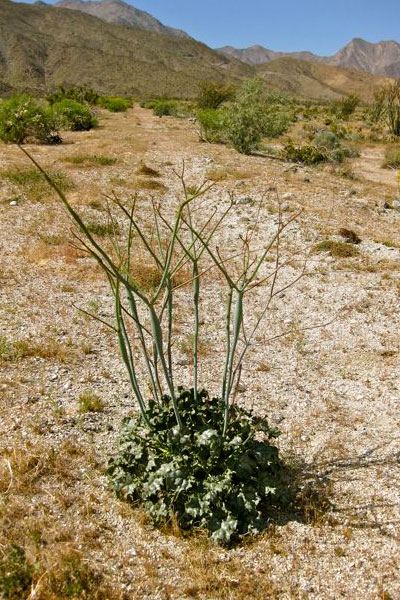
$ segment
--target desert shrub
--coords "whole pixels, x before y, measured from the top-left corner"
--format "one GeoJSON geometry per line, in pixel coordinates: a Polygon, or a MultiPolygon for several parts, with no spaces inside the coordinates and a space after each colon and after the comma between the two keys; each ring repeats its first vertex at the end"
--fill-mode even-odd
{"type": "Polygon", "coordinates": [[[153,114],[159,117],[166,116],[177,116],[179,106],[177,101],[171,100],[158,100],[155,104],[153,108],[153,114]]]}
{"type": "Polygon", "coordinates": [[[313,246],[316,253],[328,252],[332,257],[341,258],[347,258],[357,256],[359,255],[359,250],[355,246],[348,242],[342,242],[330,240],[325,240],[313,246]]]}
{"type": "Polygon", "coordinates": [[[400,137],[400,79],[396,81],[385,90],[385,111],[387,122],[390,132],[393,136],[400,137]]]}
{"type": "Polygon", "coordinates": [[[321,131],[316,134],[313,139],[313,144],[318,148],[328,151],[336,149],[340,146],[340,142],[336,134],[330,131],[321,131]]]}
{"type": "Polygon", "coordinates": [[[265,107],[263,101],[263,88],[261,80],[256,79],[246,81],[237,94],[236,100],[227,110],[224,117],[224,130],[226,138],[229,144],[242,154],[249,154],[257,148],[264,134],[265,128],[265,107]]]}
{"type": "Polygon", "coordinates": [[[114,157],[111,157],[103,155],[97,155],[81,154],[77,154],[72,156],[64,158],[64,162],[79,166],[95,166],[99,165],[104,166],[108,166],[115,165],[118,159],[114,157]]]}
{"type": "Polygon", "coordinates": [[[65,99],[53,104],[52,109],[54,115],[60,124],[60,127],[74,131],[86,131],[91,129],[97,125],[97,120],[90,108],[73,100],[65,99]]]}
{"type": "Polygon", "coordinates": [[[271,109],[267,109],[264,116],[263,127],[263,136],[270,138],[276,138],[280,136],[286,132],[288,128],[290,123],[293,119],[286,113],[281,110],[271,109]]]}
{"type": "Polygon", "coordinates": [[[219,398],[210,398],[203,389],[195,401],[193,391],[180,388],[177,401],[185,427],[181,433],[177,427],[172,402],[168,396],[163,396],[161,404],[151,403],[146,414],[152,427],[151,432],[142,418],[126,419],[124,425],[124,430],[119,453],[111,462],[109,472],[113,485],[119,496],[134,502],[139,501],[143,503],[154,522],[161,523],[175,517],[180,527],[186,529],[198,526],[208,530],[214,540],[228,544],[238,536],[261,531],[267,522],[268,509],[284,500],[281,478],[282,468],[276,447],[268,442],[280,433],[275,430],[271,430],[265,420],[255,418],[251,413],[236,406],[232,407],[231,426],[225,439],[222,435],[224,404],[219,398]]]}
{"type": "Polygon", "coordinates": [[[385,109],[385,99],[386,95],[384,87],[374,91],[374,99],[372,104],[369,109],[368,114],[369,117],[373,123],[378,123],[383,116],[385,109]]]}
{"type": "Polygon", "coordinates": [[[59,143],[62,141],[58,133],[57,123],[51,112],[47,110],[31,96],[27,95],[16,95],[0,104],[0,139],[7,143],[17,143],[22,144],[28,139],[43,143],[59,143]]]}
{"type": "Polygon", "coordinates": [[[349,95],[341,98],[332,102],[331,111],[335,116],[344,120],[348,120],[349,118],[354,112],[360,102],[360,98],[356,95],[349,95]]]}
{"type": "Polygon", "coordinates": [[[150,109],[148,110],[153,110],[157,104],[158,101],[156,100],[142,100],[140,103],[140,107],[143,108],[150,109]]]}
{"type": "Polygon", "coordinates": [[[323,162],[328,161],[328,157],[327,153],[314,145],[308,144],[296,146],[292,140],[288,140],[285,144],[282,153],[282,157],[286,160],[293,162],[302,163],[310,165],[314,165],[323,162]]]}
{"type": "Polygon", "coordinates": [[[397,147],[390,147],[386,149],[385,156],[382,166],[384,168],[400,168],[400,146],[395,146],[397,147]]]}
{"type": "Polygon", "coordinates": [[[347,243],[353,244],[357,245],[361,243],[361,239],[354,231],[347,228],[341,228],[339,231],[339,235],[344,238],[347,243]]]}
{"type": "Polygon", "coordinates": [[[116,97],[100,96],[97,103],[102,107],[112,112],[125,112],[127,109],[132,107],[132,101],[126,98],[116,97]]]}
{"type": "Polygon", "coordinates": [[[199,84],[199,90],[197,98],[197,107],[200,109],[217,109],[226,101],[233,99],[235,92],[234,88],[231,86],[225,86],[221,84],[208,81],[204,81],[199,84]]]}
{"type": "Polygon", "coordinates": [[[197,122],[199,127],[198,133],[201,140],[212,143],[218,142],[222,141],[223,137],[224,118],[222,113],[218,110],[210,108],[205,109],[199,109],[196,113],[197,122]]]}
{"type": "Polygon", "coordinates": [[[60,85],[53,91],[47,94],[46,99],[51,105],[60,102],[65,99],[69,99],[81,103],[85,103],[94,105],[98,102],[99,94],[94,89],[86,85],[72,86],[66,86],[60,85]]]}

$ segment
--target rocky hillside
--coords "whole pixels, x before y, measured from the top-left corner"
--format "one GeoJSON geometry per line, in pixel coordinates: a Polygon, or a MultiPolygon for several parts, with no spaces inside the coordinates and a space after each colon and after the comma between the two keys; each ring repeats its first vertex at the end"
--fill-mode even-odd
{"type": "Polygon", "coordinates": [[[114,24],[135,27],[145,30],[180,37],[190,37],[186,33],[181,30],[166,26],[147,12],[138,9],[131,5],[126,3],[121,0],[101,0],[97,1],[91,0],[87,1],[79,0],[61,0],[54,5],[57,7],[66,8],[80,11],[97,17],[106,22],[114,24]]]}
{"type": "Polygon", "coordinates": [[[79,11],[37,4],[31,5],[0,0],[0,90],[17,89],[44,90],[61,83],[74,84],[87,83],[103,93],[138,95],[161,95],[180,97],[188,97],[196,95],[199,81],[206,80],[226,81],[234,84],[254,74],[253,68],[233,59],[223,57],[206,46],[188,37],[176,37],[132,27],[111,24],[79,11]]]}
{"type": "Polygon", "coordinates": [[[258,45],[243,49],[237,49],[231,46],[226,46],[217,50],[225,56],[236,58],[250,65],[259,65],[283,57],[288,57],[312,62],[329,64],[340,67],[362,70],[369,73],[393,77],[400,77],[400,44],[394,41],[385,41],[374,44],[361,39],[357,37],[331,57],[322,57],[307,51],[290,53],[276,52],[258,45]]]}

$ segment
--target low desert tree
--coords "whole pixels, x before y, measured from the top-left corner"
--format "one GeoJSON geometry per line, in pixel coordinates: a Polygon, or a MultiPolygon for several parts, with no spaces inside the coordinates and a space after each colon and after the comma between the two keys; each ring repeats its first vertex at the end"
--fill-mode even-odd
{"type": "Polygon", "coordinates": [[[268,521],[268,511],[287,500],[287,490],[277,449],[270,441],[280,433],[268,426],[267,421],[238,406],[236,399],[245,358],[256,340],[257,331],[279,295],[303,276],[308,257],[293,271],[293,262],[299,259],[298,253],[283,245],[285,235],[301,214],[293,211],[285,220],[282,210],[278,211],[276,228],[266,240],[259,231],[262,200],[254,224],[240,236],[232,247],[218,243],[221,228],[235,207],[233,195],[215,207],[208,193],[212,186],[206,182],[197,188],[186,187],[184,169],[178,174],[182,187],[182,197],[172,214],[154,199],[143,202],[139,195],[123,202],[115,194],[107,198],[107,212],[112,235],[110,239],[96,236],[54,182],[27,152],[22,148],[54,189],[77,227],[80,247],[90,255],[103,270],[113,296],[114,320],[92,316],[112,330],[117,338],[139,413],[137,417],[125,419],[119,453],[110,462],[109,473],[113,486],[120,497],[143,505],[157,524],[174,518],[182,528],[202,527],[208,530],[212,538],[222,543],[229,543],[240,536],[261,531],[268,521]],[[212,310],[221,318],[221,333],[225,336],[224,353],[221,348],[215,358],[220,363],[219,390],[215,388],[216,380],[200,382],[200,344],[205,313],[211,312],[203,299],[214,287],[207,287],[214,272],[214,282],[223,287],[214,293],[212,310]],[[177,380],[177,352],[174,337],[183,299],[191,315],[191,387],[183,388],[177,380]],[[151,269],[151,285],[143,285],[147,277],[137,275],[145,264],[151,269]],[[250,310],[254,294],[258,307],[256,312],[250,310]]]}
{"type": "Polygon", "coordinates": [[[196,112],[196,117],[198,129],[198,134],[201,141],[212,143],[223,141],[224,137],[223,131],[224,129],[224,116],[222,112],[216,109],[208,108],[203,109],[198,109],[196,112]]]}

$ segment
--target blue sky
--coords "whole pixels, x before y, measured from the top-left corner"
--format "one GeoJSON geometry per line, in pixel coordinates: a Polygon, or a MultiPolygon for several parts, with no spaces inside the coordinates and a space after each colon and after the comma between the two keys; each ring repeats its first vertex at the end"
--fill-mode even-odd
{"type": "Polygon", "coordinates": [[[331,55],[354,37],[361,37],[372,42],[393,39],[400,42],[400,0],[227,0],[132,0],[131,4],[150,13],[166,24],[183,29],[191,35],[213,47],[225,45],[233,45],[237,47],[246,47],[253,44],[260,44],[274,50],[283,51],[308,50],[325,55],[331,55]]]}

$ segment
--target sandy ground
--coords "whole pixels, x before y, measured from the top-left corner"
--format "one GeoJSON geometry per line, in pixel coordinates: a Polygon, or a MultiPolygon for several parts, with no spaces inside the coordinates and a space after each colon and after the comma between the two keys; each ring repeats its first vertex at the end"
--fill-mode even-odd
{"type": "MultiPolygon", "coordinates": [[[[227,551],[198,540],[180,538],[151,528],[141,513],[117,501],[108,487],[103,467],[116,448],[120,418],[132,413],[134,403],[113,333],[79,313],[73,303],[106,317],[111,314],[111,296],[101,273],[91,260],[72,246],[71,224],[56,198],[47,192],[39,201],[3,176],[0,182],[0,333],[3,346],[25,341],[24,357],[0,362],[0,418],[3,479],[2,547],[19,539],[31,556],[41,553],[50,561],[66,545],[84,555],[84,560],[105,575],[118,598],[227,598],[394,600],[400,597],[399,554],[400,518],[399,468],[400,458],[400,212],[383,209],[384,202],[396,198],[395,175],[379,169],[380,153],[369,150],[355,165],[356,181],[338,177],[322,169],[303,168],[260,157],[244,157],[223,146],[200,144],[191,122],[169,118],[157,119],[148,111],[136,107],[122,115],[103,114],[100,128],[89,133],[67,133],[64,146],[28,148],[47,169],[64,172],[74,184],[67,197],[88,219],[99,220],[105,215],[99,209],[103,193],[131,194],[138,185],[136,171],[141,161],[160,171],[166,190],[160,197],[167,213],[175,208],[182,191],[174,172],[184,160],[188,185],[199,184],[207,175],[220,179],[204,201],[204,211],[226,206],[229,192],[252,201],[235,206],[220,236],[226,247],[237,247],[240,232],[256,222],[258,202],[262,200],[257,239],[268,239],[277,221],[277,194],[288,216],[301,207],[304,212],[289,232],[287,251],[329,238],[337,240],[342,226],[356,231],[362,240],[355,258],[334,258],[325,253],[312,255],[305,277],[278,297],[250,353],[243,374],[240,402],[257,410],[283,431],[279,444],[283,457],[300,465],[305,480],[314,491],[310,519],[289,518],[252,543],[227,551]],[[79,154],[100,154],[118,158],[116,165],[87,167],[65,163],[64,158],[79,154]],[[103,398],[104,411],[80,415],[77,400],[85,389],[103,398]],[[41,550],[32,543],[31,529],[40,530],[41,550]],[[269,338],[288,329],[291,334],[268,343],[269,338]],[[50,450],[55,452],[54,470],[48,468],[50,450]],[[36,460],[24,466],[23,457],[30,455],[36,460]],[[316,509],[319,499],[326,509],[316,509]]],[[[204,384],[218,393],[220,365],[216,359],[223,341],[219,278],[206,280],[202,308],[204,319],[201,377],[204,384]]],[[[1,145],[0,171],[30,166],[17,148],[1,145]]],[[[175,333],[178,343],[190,335],[188,292],[184,289],[179,296],[180,321],[175,333]]],[[[190,366],[176,364],[176,379],[190,383],[190,366]]],[[[262,305],[263,289],[248,306],[250,316],[262,305]]],[[[291,265],[283,276],[283,283],[296,275],[296,265],[291,265]]]]}

